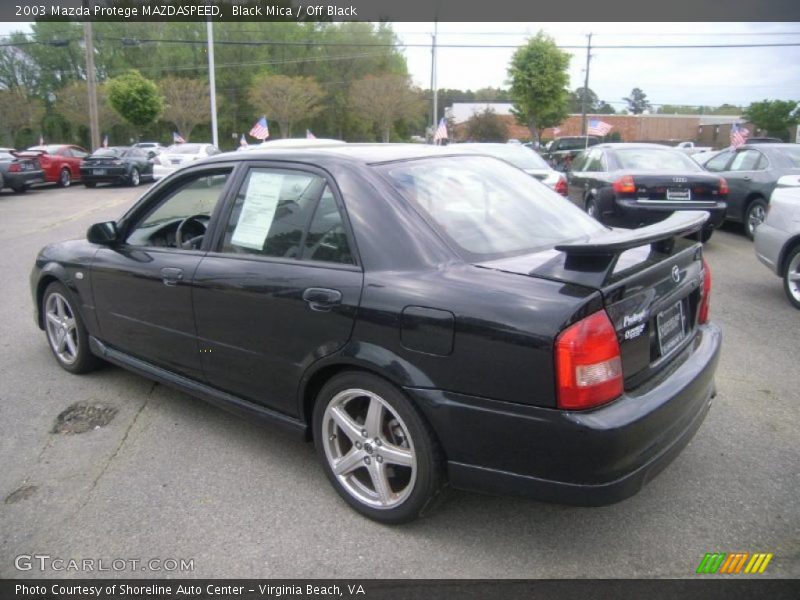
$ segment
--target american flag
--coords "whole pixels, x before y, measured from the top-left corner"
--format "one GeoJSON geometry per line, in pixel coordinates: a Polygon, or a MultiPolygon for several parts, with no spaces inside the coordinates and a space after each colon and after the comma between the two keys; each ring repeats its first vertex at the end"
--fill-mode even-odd
{"type": "Polygon", "coordinates": [[[589,121],[587,132],[590,135],[595,135],[604,136],[608,134],[613,127],[612,125],[602,121],[595,119],[589,121]]]}
{"type": "Polygon", "coordinates": [[[306,129],[306,139],[316,139],[316,136],[308,129],[306,129]]]}
{"type": "Polygon", "coordinates": [[[102,144],[104,148],[107,148],[108,146],[109,141],[108,139],[108,135],[106,134],[103,139],[103,140],[102,144]]]}
{"type": "Polygon", "coordinates": [[[445,139],[448,139],[448,134],[446,126],[446,119],[442,118],[439,122],[438,126],[434,134],[433,139],[434,143],[438,143],[445,139]]]}
{"type": "Polygon", "coordinates": [[[177,144],[184,143],[185,143],[185,139],[177,132],[173,132],[173,143],[177,144]]]}
{"type": "Polygon", "coordinates": [[[730,141],[732,146],[735,147],[741,146],[742,144],[746,143],[749,133],[748,129],[744,128],[739,125],[734,123],[731,127],[730,136],[730,141]]]}
{"type": "Polygon", "coordinates": [[[263,141],[264,140],[269,137],[269,133],[268,124],[266,117],[262,116],[253,126],[249,132],[250,136],[263,141]]]}

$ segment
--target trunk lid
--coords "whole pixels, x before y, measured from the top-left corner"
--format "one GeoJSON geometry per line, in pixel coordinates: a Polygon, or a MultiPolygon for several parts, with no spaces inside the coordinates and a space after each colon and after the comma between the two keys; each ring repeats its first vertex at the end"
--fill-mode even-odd
{"type": "MultiPolygon", "coordinates": [[[[623,376],[626,388],[637,387],[671,362],[690,344],[695,334],[703,284],[702,247],[693,241],[674,238],[697,232],[707,219],[707,213],[682,212],[674,214],[665,221],[635,230],[612,230],[584,241],[558,245],[553,249],[527,255],[483,262],[476,266],[532,277],[539,277],[590,288],[599,292],[606,310],[616,331],[621,353],[623,376]]],[[[576,320],[587,315],[579,313],[572,317],[576,320]]]]}
{"type": "Polygon", "coordinates": [[[621,174],[632,177],[635,188],[634,192],[618,192],[618,197],[634,199],[640,201],[660,201],[672,203],[697,202],[715,202],[726,197],[720,190],[721,180],[718,176],[701,173],[673,172],[675,173],[626,171],[621,174]]]}

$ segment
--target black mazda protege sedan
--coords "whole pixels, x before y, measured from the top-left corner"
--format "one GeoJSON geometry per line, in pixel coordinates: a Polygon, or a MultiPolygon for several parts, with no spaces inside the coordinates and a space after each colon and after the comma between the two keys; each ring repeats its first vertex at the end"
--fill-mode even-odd
{"type": "Polygon", "coordinates": [[[377,521],[396,523],[413,519],[433,506],[447,487],[498,493],[523,494],[550,501],[586,505],[612,503],[634,494],[689,443],[709,409],[722,337],[709,320],[710,273],[696,238],[708,216],[704,212],[678,213],[657,224],[630,231],[608,229],[538,181],[501,160],[442,148],[407,145],[345,145],[223,154],[182,168],[153,187],[118,221],[93,225],[84,239],[44,247],[30,276],[36,317],[60,366],[76,374],[108,361],[254,419],[265,420],[313,440],[326,473],[337,492],[357,511],[377,521]]]}

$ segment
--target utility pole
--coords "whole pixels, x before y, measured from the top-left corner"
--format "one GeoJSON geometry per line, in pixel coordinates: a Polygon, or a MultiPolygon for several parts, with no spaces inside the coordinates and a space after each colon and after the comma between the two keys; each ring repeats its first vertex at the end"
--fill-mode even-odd
{"type": "Polygon", "coordinates": [[[92,27],[91,21],[84,21],[84,37],[87,87],[90,127],[90,146],[92,151],[100,146],[100,135],[98,117],[98,111],[96,89],[96,75],[94,61],[94,53],[92,27]]]}
{"type": "MultiPolygon", "coordinates": [[[[581,135],[586,136],[587,134],[587,100],[589,85],[590,64],[591,56],[591,45],[592,33],[587,34],[587,49],[585,73],[585,78],[581,105],[582,103],[582,116],[581,135]]],[[[587,147],[588,145],[588,137],[587,139],[587,147]]]]}
{"type": "Polygon", "coordinates": [[[207,47],[208,59],[209,79],[210,99],[212,142],[214,146],[219,147],[217,119],[216,89],[215,86],[215,68],[213,38],[213,27],[211,19],[207,20],[207,47]]]}
{"type": "Polygon", "coordinates": [[[432,45],[431,52],[432,56],[431,69],[432,110],[432,131],[434,135],[438,125],[438,97],[437,70],[436,57],[438,25],[438,20],[434,22],[434,32],[432,36],[432,45]]]}

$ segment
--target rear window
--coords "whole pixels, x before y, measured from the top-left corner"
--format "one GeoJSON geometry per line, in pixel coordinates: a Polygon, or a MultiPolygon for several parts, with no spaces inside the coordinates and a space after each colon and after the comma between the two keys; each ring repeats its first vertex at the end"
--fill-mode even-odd
{"type": "Polygon", "coordinates": [[[202,149],[202,145],[200,144],[182,143],[184,144],[177,144],[169,147],[166,152],[170,154],[196,154],[200,153],[202,149]]]}
{"type": "Polygon", "coordinates": [[[570,150],[583,149],[588,146],[592,146],[597,144],[599,140],[595,138],[589,138],[587,143],[587,138],[562,138],[557,141],[557,150],[570,150]]]}
{"type": "Polygon", "coordinates": [[[678,151],[646,148],[616,149],[613,154],[620,168],[626,170],[633,170],[656,171],[663,170],[698,171],[702,170],[697,163],[682,152],[678,151]]]}
{"type": "Polygon", "coordinates": [[[486,260],[541,250],[562,242],[579,239],[604,230],[603,226],[565,199],[523,172],[500,160],[487,157],[468,157],[464,156],[424,159],[378,166],[402,195],[417,208],[433,227],[467,260],[486,260]]]}
{"type": "Polygon", "coordinates": [[[797,147],[783,147],[775,150],[778,154],[784,157],[788,162],[791,168],[800,168],[800,145],[797,147]]]}
{"type": "Polygon", "coordinates": [[[549,170],[550,166],[537,154],[533,151],[518,144],[464,144],[462,145],[453,146],[454,149],[461,150],[494,156],[506,161],[519,168],[530,170],[549,170]]]}
{"type": "Polygon", "coordinates": [[[92,154],[93,157],[113,157],[124,156],[127,152],[126,148],[111,147],[109,148],[102,148],[95,150],[92,154]]]}

